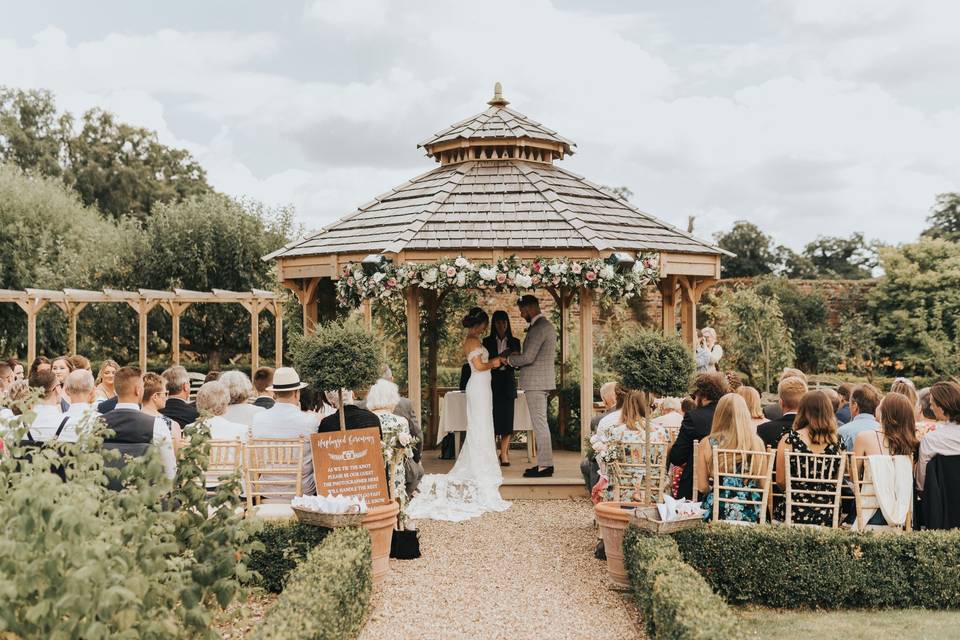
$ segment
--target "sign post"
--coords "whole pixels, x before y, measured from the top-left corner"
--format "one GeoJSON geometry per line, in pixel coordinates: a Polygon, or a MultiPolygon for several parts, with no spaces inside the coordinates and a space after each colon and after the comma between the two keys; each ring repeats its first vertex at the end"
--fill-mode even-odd
{"type": "Polygon", "coordinates": [[[317,495],[333,494],[363,497],[369,507],[381,506],[390,502],[383,459],[379,428],[371,428],[311,434],[310,438],[316,483],[317,495]]]}

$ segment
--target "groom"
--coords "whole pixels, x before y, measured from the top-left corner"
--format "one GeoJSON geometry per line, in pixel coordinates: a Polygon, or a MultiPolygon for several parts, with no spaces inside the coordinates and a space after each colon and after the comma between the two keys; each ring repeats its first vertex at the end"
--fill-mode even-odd
{"type": "Polygon", "coordinates": [[[554,472],[554,467],[551,437],[547,419],[547,405],[549,392],[555,390],[555,358],[557,337],[555,328],[541,312],[538,298],[529,294],[519,298],[518,305],[520,314],[529,326],[522,347],[522,354],[508,354],[507,362],[512,366],[519,369],[519,386],[523,389],[536,439],[537,451],[537,466],[528,469],[524,472],[523,477],[551,477],[554,472]]]}

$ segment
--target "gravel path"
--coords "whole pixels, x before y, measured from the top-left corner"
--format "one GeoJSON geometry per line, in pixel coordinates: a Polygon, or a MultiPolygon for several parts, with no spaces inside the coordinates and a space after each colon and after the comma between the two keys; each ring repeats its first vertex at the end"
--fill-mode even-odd
{"type": "Polygon", "coordinates": [[[568,500],[516,501],[506,512],[486,514],[480,518],[461,523],[419,521],[422,557],[412,561],[391,561],[391,574],[374,592],[371,615],[361,635],[361,640],[426,639],[597,639],[612,640],[644,636],[636,612],[627,593],[612,586],[607,578],[605,563],[594,559],[592,551],[596,541],[591,503],[587,499],[568,500]]]}

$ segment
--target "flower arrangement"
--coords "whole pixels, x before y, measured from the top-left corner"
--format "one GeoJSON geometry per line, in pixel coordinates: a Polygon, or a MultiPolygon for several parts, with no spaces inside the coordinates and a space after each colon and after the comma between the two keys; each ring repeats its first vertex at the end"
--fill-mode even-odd
{"type": "Polygon", "coordinates": [[[385,299],[402,294],[403,289],[413,286],[423,289],[439,291],[457,288],[474,288],[521,294],[540,287],[566,287],[575,289],[585,287],[611,297],[627,299],[639,293],[645,285],[659,278],[659,256],[655,254],[637,254],[637,260],[630,271],[621,273],[602,258],[579,260],[560,258],[537,258],[530,261],[524,261],[514,256],[489,263],[474,262],[461,255],[454,259],[444,259],[435,263],[382,264],[373,274],[366,274],[359,264],[350,264],[345,267],[337,284],[337,297],[340,306],[358,306],[362,301],[370,299],[385,299]]]}
{"type": "Polygon", "coordinates": [[[400,507],[400,520],[403,524],[407,519],[405,508],[409,500],[406,491],[406,479],[404,459],[414,457],[414,449],[419,439],[410,434],[405,422],[391,420],[381,420],[381,429],[382,433],[381,444],[383,458],[388,470],[388,481],[392,495],[398,500],[400,507]]]}

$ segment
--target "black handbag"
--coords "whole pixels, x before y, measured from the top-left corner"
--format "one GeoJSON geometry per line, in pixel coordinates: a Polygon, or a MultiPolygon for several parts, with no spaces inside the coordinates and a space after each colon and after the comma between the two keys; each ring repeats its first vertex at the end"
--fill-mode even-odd
{"type": "Polygon", "coordinates": [[[394,530],[391,543],[391,548],[390,557],[395,559],[406,560],[421,558],[418,530],[394,530]]]}

